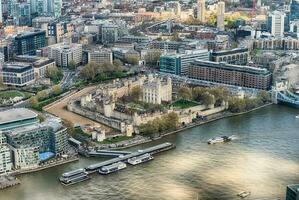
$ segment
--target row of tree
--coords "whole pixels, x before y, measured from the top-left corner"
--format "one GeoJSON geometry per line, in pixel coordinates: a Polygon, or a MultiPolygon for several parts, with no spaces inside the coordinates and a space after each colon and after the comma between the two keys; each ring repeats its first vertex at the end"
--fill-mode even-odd
{"type": "Polygon", "coordinates": [[[234,113],[244,112],[255,108],[259,106],[261,106],[269,102],[270,102],[270,96],[266,91],[262,91],[258,93],[256,98],[250,98],[246,97],[243,99],[242,99],[235,97],[231,97],[228,102],[229,104],[229,111],[233,112],[234,113]]]}
{"type": "Polygon", "coordinates": [[[161,132],[176,130],[179,126],[179,119],[177,114],[173,112],[171,113],[170,113],[161,117],[162,118],[156,118],[152,121],[149,121],[149,122],[145,124],[141,124],[139,127],[140,134],[149,135],[155,134],[158,133],[163,133],[161,132]]]}
{"type": "Polygon", "coordinates": [[[220,104],[224,101],[227,101],[229,97],[229,91],[222,87],[211,88],[199,87],[190,88],[188,87],[180,87],[178,91],[178,97],[182,99],[195,101],[200,102],[205,105],[207,106],[213,104],[217,105],[215,106],[222,105],[220,104]]]}
{"type": "Polygon", "coordinates": [[[38,105],[39,103],[48,99],[52,97],[55,97],[61,94],[63,91],[60,85],[55,85],[50,89],[48,89],[40,91],[34,96],[31,97],[29,101],[32,107],[34,108],[38,107],[38,105]]]}
{"type": "Polygon", "coordinates": [[[81,77],[86,80],[95,80],[96,77],[101,74],[112,74],[118,72],[122,72],[123,70],[123,65],[121,61],[117,59],[115,60],[114,60],[113,64],[108,62],[103,64],[99,64],[94,62],[91,62],[84,66],[82,70],[80,72],[81,77]]]}

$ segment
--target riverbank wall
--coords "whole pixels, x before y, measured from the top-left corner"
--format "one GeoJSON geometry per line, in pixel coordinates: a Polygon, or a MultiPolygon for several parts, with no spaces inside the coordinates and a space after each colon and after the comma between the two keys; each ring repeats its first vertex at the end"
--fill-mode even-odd
{"type": "Polygon", "coordinates": [[[161,136],[156,139],[149,139],[140,143],[136,143],[129,145],[121,147],[109,148],[112,149],[116,149],[114,150],[120,149],[124,149],[128,148],[142,144],[151,142],[162,138],[169,135],[173,134],[190,129],[195,127],[209,123],[226,118],[228,118],[246,114],[260,109],[271,105],[274,103],[268,103],[250,110],[238,113],[229,113],[231,112],[218,113],[214,116],[209,116],[208,120],[204,121],[195,122],[178,129],[173,131],[162,133],[159,135],[161,136]]]}

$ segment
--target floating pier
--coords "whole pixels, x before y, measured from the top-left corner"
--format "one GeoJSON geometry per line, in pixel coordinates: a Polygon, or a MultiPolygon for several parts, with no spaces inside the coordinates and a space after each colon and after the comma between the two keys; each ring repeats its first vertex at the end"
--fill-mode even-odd
{"type": "MultiPolygon", "coordinates": [[[[105,161],[87,166],[86,168],[74,170],[69,172],[65,172],[62,177],[73,173],[79,170],[84,170],[84,174],[85,173],[88,175],[99,171],[102,167],[112,165],[112,164],[122,162],[127,163],[129,158],[130,159],[136,157],[142,156],[143,155],[148,154],[152,155],[175,148],[175,145],[171,143],[167,142],[167,143],[160,144],[152,147],[141,150],[131,153],[128,152],[128,154],[124,155],[123,154],[118,157],[105,161]]],[[[100,153],[111,153],[111,151],[104,151],[100,153]]],[[[113,152],[114,153],[118,151],[113,152]]]]}

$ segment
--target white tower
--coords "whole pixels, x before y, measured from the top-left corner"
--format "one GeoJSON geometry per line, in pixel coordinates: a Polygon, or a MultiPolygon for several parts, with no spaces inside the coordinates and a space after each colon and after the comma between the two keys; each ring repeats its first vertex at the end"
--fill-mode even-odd
{"type": "Polygon", "coordinates": [[[198,0],[197,15],[197,19],[201,22],[205,22],[205,0],[198,0]]]}
{"type": "Polygon", "coordinates": [[[225,3],[221,1],[222,2],[218,2],[217,7],[217,28],[222,31],[224,31],[224,19],[225,15],[224,17],[225,11],[225,3]]]}

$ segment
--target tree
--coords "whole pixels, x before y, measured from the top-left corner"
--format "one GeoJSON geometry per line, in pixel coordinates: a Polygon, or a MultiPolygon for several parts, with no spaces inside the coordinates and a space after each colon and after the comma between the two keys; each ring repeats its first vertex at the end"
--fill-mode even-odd
{"type": "Polygon", "coordinates": [[[126,58],[127,63],[134,65],[137,65],[139,60],[138,56],[134,55],[128,55],[126,58]]]}
{"type": "Polygon", "coordinates": [[[49,96],[48,92],[45,90],[41,90],[43,91],[39,91],[36,96],[39,102],[40,101],[41,101],[48,98],[49,96]]]}
{"type": "Polygon", "coordinates": [[[37,107],[38,103],[38,100],[36,96],[32,96],[29,100],[29,102],[32,108],[33,107],[37,107]]]}
{"type": "Polygon", "coordinates": [[[68,68],[74,70],[75,69],[77,65],[74,60],[71,60],[68,65],[68,68]]]}
{"type": "Polygon", "coordinates": [[[178,96],[183,99],[188,100],[190,100],[192,97],[192,93],[190,88],[186,87],[182,87],[180,88],[179,88],[178,92],[178,96]]]}
{"type": "Polygon", "coordinates": [[[45,76],[48,78],[50,78],[50,80],[56,83],[60,81],[62,79],[63,75],[62,71],[60,70],[55,66],[56,67],[51,67],[46,69],[45,76]]]}
{"type": "Polygon", "coordinates": [[[97,74],[98,73],[98,69],[99,65],[94,62],[91,62],[89,63],[83,67],[81,71],[80,72],[81,77],[88,80],[93,80],[97,74]]]}
{"type": "Polygon", "coordinates": [[[116,71],[123,71],[123,64],[119,59],[115,59],[113,62],[114,67],[116,71]]]}
{"type": "Polygon", "coordinates": [[[261,91],[257,94],[257,98],[261,100],[262,103],[266,103],[266,102],[270,101],[270,96],[268,92],[266,91],[261,91]]]}
{"type": "Polygon", "coordinates": [[[244,100],[243,99],[235,98],[237,97],[232,97],[231,99],[230,97],[229,104],[229,110],[234,113],[240,112],[244,112],[246,109],[246,105],[244,100]]]}
{"type": "Polygon", "coordinates": [[[156,67],[158,66],[158,62],[162,53],[160,52],[162,51],[150,51],[152,52],[147,52],[145,56],[144,57],[144,58],[146,65],[153,67],[157,68],[156,67]]]}
{"type": "Polygon", "coordinates": [[[133,87],[130,93],[130,95],[132,99],[132,101],[137,102],[141,99],[139,98],[142,98],[142,91],[140,87],[138,86],[134,86],[136,87],[133,87]]]}
{"type": "Polygon", "coordinates": [[[208,92],[204,92],[206,93],[203,93],[202,100],[202,102],[205,106],[214,105],[216,101],[214,95],[213,95],[208,92]]]}
{"type": "Polygon", "coordinates": [[[52,88],[52,92],[54,95],[58,95],[62,93],[62,89],[60,85],[54,85],[52,88]]]}

